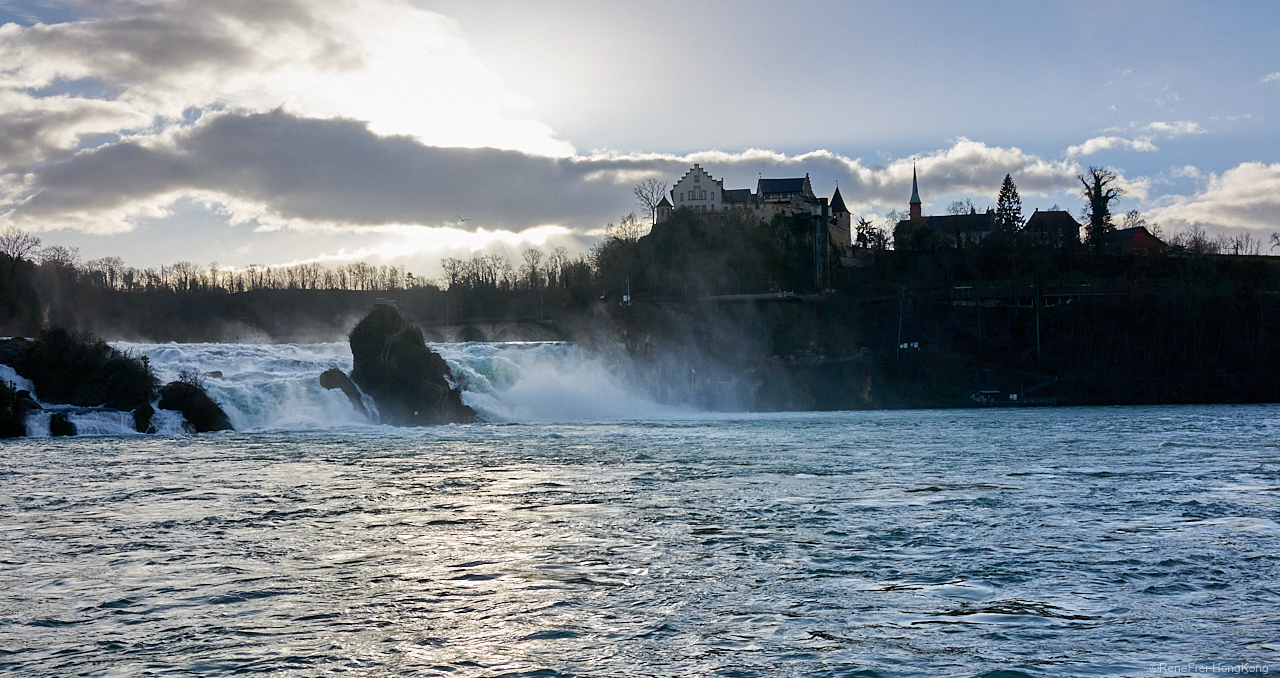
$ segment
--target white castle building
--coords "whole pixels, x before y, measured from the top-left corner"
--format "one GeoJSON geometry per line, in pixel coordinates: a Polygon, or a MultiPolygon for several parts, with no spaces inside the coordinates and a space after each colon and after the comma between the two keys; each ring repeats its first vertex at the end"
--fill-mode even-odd
{"type": "Polygon", "coordinates": [[[828,226],[830,241],[840,249],[842,256],[849,256],[852,247],[851,230],[851,215],[847,209],[837,186],[831,200],[815,196],[808,174],[803,177],[774,179],[759,178],[755,193],[750,189],[724,189],[723,180],[716,180],[697,163],[676,182],[670,192],[670,201],[665,197],[657,207],[656,222],[666,221],[677,209],[687,208],[698,214],[722,218],[734,210],[742,210],[768,222],[776,213],[788,216],[805,216],[824,219],[828,226]]]}

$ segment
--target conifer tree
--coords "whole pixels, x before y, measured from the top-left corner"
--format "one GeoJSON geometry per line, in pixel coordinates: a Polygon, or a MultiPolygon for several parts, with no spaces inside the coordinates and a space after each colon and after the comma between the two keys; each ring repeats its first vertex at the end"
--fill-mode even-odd
{"type": "Polygon", "coordinates": [[[1016,187],[1009,174],[1006,174],[999,194],[995,217],[995,229],[1009,239],[1017,235],[1023,224],[1021,200],[1016,187]]]}

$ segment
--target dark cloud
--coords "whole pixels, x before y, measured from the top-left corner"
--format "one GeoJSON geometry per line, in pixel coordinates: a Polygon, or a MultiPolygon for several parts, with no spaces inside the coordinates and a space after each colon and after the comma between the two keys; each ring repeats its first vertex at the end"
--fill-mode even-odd
{"type": "Polygon", "coordinates": [[[218,2],[193,0],[163,3],[115,2],[86,7],[96,15],[86,20],[33,26],[10,35],[10,49],[39,54],[40,59],[63,70],[82,69],[117,87],[160,79],[170,74],[188,74],[194,71],[213,71],[246,66],[255,57],[262,42],[285,29],[318,30],[318,26],[304,3],[291,0],[234,0],[218,2]]]}
{"type": "Polygon", "coordinates": [[[583,227],[616,210],[619,195],[629,194],[629,186],[618,186],[608,178],[610,171],[658,163],[557,159],[504,150],[430,147],[404,136],[378,137],[357,121],[304,119],[281,111],[258,114],[223,114],[163,142],[129,141],[83,152],[37,170],[32,176],[33,196],[9,215],[18,220],[48,220],[61,214],[111,211],[183,190],[215,193],[264,206],[280,218],[354,225],[449,223],[462,214],[478,226],[520,229],[532,224],[569,221],[583,227]]]}
{"type": "MultiPolygon", "coordinates": [[[[557,223],[579,231],[594,229],[632,208],[631,185],[643,176],[658,176],[673,182],[698,160],[716,175],[800,176],[813,171],[818,193],[827,196],[838,179],[847,202],[864,206],[904,204],[909,191],[912,161],[900,160],[885,168],[865,168],[859,162],[823,151],[794,157],[759,150],[735,154],[706,153],[687,157],[662,155],[552,158],[510,150],[432,147],[406,136],[379,136],[358,120],[305,118],[279,110],[266,113],[226,113],[210,117],[186,130],[109,145],[42,166],[28,176],[30,198],[14,207],[7,217],[18,223],[37,224],[96,214],[129,214],[133,207],[186,193],[212,195],[225,202],[257,206],[268,221],[346,226],[401,224],[437,225],[455,223],[461,215],[469,228],[520,230],[539,224],[557,223]]],[[[1050,162],[1019,152],[960,139],[953,147],[919,159],[921,186],[936,198],[958,191],[996,192],[1005,173],[1013,173],[1026,191],[1073,186],[1078,167],[1050,162]]],[[[727,179],[726,188],[754,187],[754,181],[740,186],[727,179]]]]}

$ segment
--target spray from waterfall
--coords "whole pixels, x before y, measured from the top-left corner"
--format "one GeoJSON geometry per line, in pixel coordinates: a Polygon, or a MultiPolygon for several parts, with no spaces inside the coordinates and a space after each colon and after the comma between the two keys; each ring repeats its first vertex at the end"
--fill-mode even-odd
{"type": "MultiPolygon", "coordinates": [[[[342,392],[321,387],[318,375],[332,367],[350,373],[353,361],[347,342],[304,344],[153,344],[117,342],[115,348],[146,357],[162,383],[176,379],[182,370],[194,370],[204,375],[204,385],[210,396],[223,408],[236,430],[286,430],[370,426],[371,420],[356,410],[342,392]]],[[[431,344],[445,358],[463,392],[463,401],[488,422],[565,422],[610,419],[638,419],[675,416],[690,409],[658,404],[620,372],[572,344],[559,342],[431,344]]],[[[376,420],[376,405],[367,395],[362,399],[376,420]]]]}

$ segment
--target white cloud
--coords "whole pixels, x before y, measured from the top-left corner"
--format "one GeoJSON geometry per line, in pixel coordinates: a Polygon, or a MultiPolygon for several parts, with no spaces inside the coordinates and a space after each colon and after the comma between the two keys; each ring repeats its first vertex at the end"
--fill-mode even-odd
{"type": "Polygon", "coordinates": [[[1208,131],[1194,121],[1178,121],[1170,122],[1157,121],[1142,125],[1132,124],[1123,128],[1107,128],[1106,132],[1126,132],[1134,136],[1128,137],[1112,135],[1092,138],[1079,145],[1070,146],[1065,153],[1068,158],[1086,156],[1100,151],[1114,149],[1121,149],[1139,152],[1154,152],[1159,150],[1154,141],[1159,138],[1168,139],[1190,134],[1204,134],[1208,131]]]}
{"type": "Polygon", "coordinates": [[[1168,122],[1156,121],[1139,128],[1151,134],[1157,134],[1167,138],[1172,138],[1183,135],[1190,134],[1204,134],[1208,131],[1197,123],[1190,121],[1182,121],[1168,122]]]}
{"type": "Polygon", "coordinates": [[[1100,151],[1116,148],[1131,150],[1141,152],[1152,152],[1160,150],[1148,139],[1131,139],[1115,136],[1105,136],[1092,138],[1079,145],[1069,147],[1066,152],[1067,157],[1087,156],[1100,151]]]}
{"type": "Polygon", "coordinates": [[[1266,76],[1262,78],[1262,82],[1267,83],[1277,82],[1280,81],[1280,72],[1276,72],[1266,76]]]}
{"type": "Polygon", "coordinates": [[[1272,164],[1251,162],[1241,164],[1219,175],[1211,174],[1205,187],[1193,195],[1169,197],[1147,212],[1151,218],[1167,224],[1188,224],[1197,223],[1225,228],[1275,229],[1280,225],[1280,163],[1272,164]]]}
{"type": "Polygon", "coordinates": [[[1200,178],[1201,174],[1195,166],[1189,164],[1179,168],[1177,167],[1170,169],[1170,175],[1179,178],[1200,178]]]}
{"type": "Polygon", "coordinates": [[[80,21],[24,27],[11,23],[0,29],[0,172],[75,149],[81,140],[104,134],[129,134],[157,125],[177,125],[190,110],[228,109],[262,111],[281,108],[305,117],[339,117],[365,121],[378,134],[407,134],[432,145],[518,149],[550,156],[571,155],[574,149],[544,124],[520,117],[531,103],[510,93],[496,75],[475,58],[465,37],[450,19],[396,0],[276,0],[269,2],[210,3],[203,0],[170,0],[161,2],[105,4],[93,7],[97,15],[80,21]]]}

